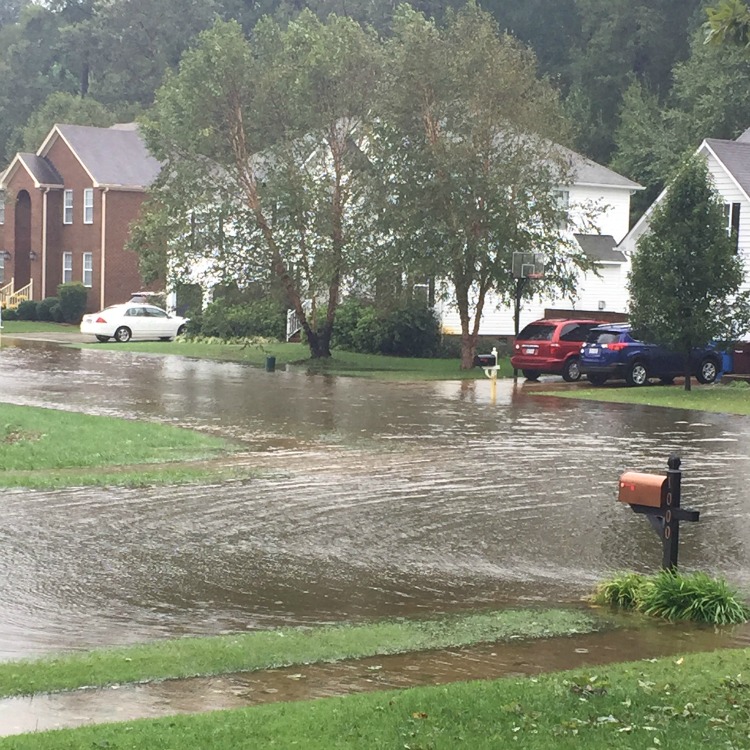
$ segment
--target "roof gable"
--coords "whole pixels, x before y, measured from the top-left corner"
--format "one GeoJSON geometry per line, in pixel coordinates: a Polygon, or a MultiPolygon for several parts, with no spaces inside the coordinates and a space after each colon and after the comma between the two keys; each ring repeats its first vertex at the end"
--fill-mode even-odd
{"type": "Polygon", "coordinates": [[[750,202],[750,141],[731,141],[716,139],[705,139],[699,150],[707,151],[713,155],[719,164],[733,180],[750,202]]]}
{"type": "Polygon", "coordinates": [[[58,139],[62,139],[90,177],[94,187],[105,187],[144,190],[155,180],[160,170],[160,164],[148,151],[135,125],[117,126],[110,128],[56,124],[37,153],[44,158],[58,139]]]}
{"type": "Polygon", "coordinates": [[[5,189],[13,175],[21,168],[28,173],[34,182],[36,188],[52,187],[59,188],[63,187],[63,180],[52,164],[46,159],[31,153],[19,152],[5,171],[0,176],[0,187],[5,189]]]}

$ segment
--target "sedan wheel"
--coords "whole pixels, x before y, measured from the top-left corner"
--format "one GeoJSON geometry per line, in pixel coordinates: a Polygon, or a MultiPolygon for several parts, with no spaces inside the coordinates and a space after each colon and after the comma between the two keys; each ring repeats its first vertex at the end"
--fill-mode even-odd
{"type": "Polygon", "coordinates": [[[702,384],[711,384],[717,379],[718,371],[715,361],[710,358],[707,358],[702,361],[699,369],[696,375],[697,380],[702,384]]]}
{"type": "Polygon", "coordinates": [[[108,341],[109,341],[109,336],[100,335],[96,335],[96,338],[99,342],[104,343],[108,341]]]}
{"type": "Polygon", "coordinates": [[[645,364],[637,361],[631,364],[628,368],[625,374],[626,383],[630,386],[642,386],[648,382],[648,374],[645,364]]]}
{"type": "Polygon", "coordinates": [[[124,326],[120,326],[122,327],[117,328],[115,332],[114,337],[117,342],[124,343],[130,340],[132,335],[130,329],[124,326]]]}
{"type": "Polygon", "coordinates": [[[565,362],[562,374],[563,379],[568,382],[575,382],[581,379],[581,371],[578,358],[574,357],[565,362]]]}

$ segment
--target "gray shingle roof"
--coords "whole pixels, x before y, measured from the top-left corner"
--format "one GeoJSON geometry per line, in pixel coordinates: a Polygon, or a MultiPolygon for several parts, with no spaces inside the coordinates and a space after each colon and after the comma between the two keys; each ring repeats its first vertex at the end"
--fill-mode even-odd
{"type": "Polygon", "coordinates": [[[572,167],[575,174],[574,183],[580,185],[610,186],[633,190],[640,190],[644,189],[641,185],[617,173],[610,169],[591,160],[584,156],[566,148],[564,150],[571,160],[572,167]]]}
{"type": "MultiPolygon", "coordinates": [[[[706,139],[706,143],[745,192],[750,196],[750,142],[741,140],[733,141],[714,139],[706,139]]],[[[743,138],[745,134],[739,137],[743,138]]]]}
{"type": "Polygon", "coordinates": [[[595,235],[575,234],[574,236],[579,245],[586,255],[592,260],[607,263],[626,263],[626,257],[622,251],[616,249],[617,244],[612,235],[595,235]]]}
{"type": "Polygon", "coordinates": [[[22,162],[33,178],[39,184],[46,187],[56,186],[63,187],[63,179],[51,163],[45,158],[32,153],[20,152],[18,156],[19,161],[22,162]]]}
{"type": "Polygon", "coordinates": [[[57,129],[91,175],[96,186],[146,188],[154,181],[160,170],[160,164],[148,151],[136,127],[116,126],[112,128],[103,128],[73,125],[56,125],[57,129]]]}

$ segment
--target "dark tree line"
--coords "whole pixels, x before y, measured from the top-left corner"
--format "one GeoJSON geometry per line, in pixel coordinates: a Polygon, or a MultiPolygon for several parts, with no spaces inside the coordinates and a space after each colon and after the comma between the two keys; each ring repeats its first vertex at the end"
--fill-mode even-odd
{"type": "MultiPolygon", "coordinates": [[[[696,147],[702,137],[733,137],[750,125],[750,65],[736,49],[704,45],[707,0],[483,0],[480,4],[503,28],[534,49],[541,73],[561,92],[579,151],[644,183],[650,190],[642,200],[652,198],[683,153],[696,147]]],[[[334,13],[371,26],[383,37],[390,37],[399,0],[114,0],[104,3],[93,0],[5,0],[0,6],[0,149],[5,164],[18,149],[36,149],[41,135],[56,121],[102,125],[135,118],[151,107],[155,91],[199,34],[218,18],[237,20],[248,37],[261,17],[271,14],[282,24],[309,8],[322,20],[334,13]]],[[[441,19],[448,8],[462,6],[461,0],[413,0],[412,6],[429,17],[441,19]]]]}

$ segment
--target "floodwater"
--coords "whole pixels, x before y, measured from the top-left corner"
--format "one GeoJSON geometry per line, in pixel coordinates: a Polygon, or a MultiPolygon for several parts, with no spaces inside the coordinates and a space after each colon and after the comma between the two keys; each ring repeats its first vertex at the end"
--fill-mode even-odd
{"type": "Polygon", "coordinates": [[[5,491],[0,529],[0,659],[14,659],[53,651],[276,626],[327,623],[577,601],[604,575],[624,567],[651,572],[661,564],[660,542],[647,522],[616,502],[618,477],[625,470],[662,472],[671,451],[683,455],[683,505],[701,510],[701,523],[681,526],[680,566],[721,574],[750,595],[750,418],[572,401],[532,395],[539,387],[500,381],[493,399],[489,382],[387,383],[309,375],[297,368],[270,373],[243,365],[149,356],[128,351],[79,350],[5,338],[0,353],[0,399],[9,402],[168,422],[231,437],[247,446],[245,461],[263,468],[259,478],[218,485],[138,489],[74,489],[53,492],[5,491]]]}

